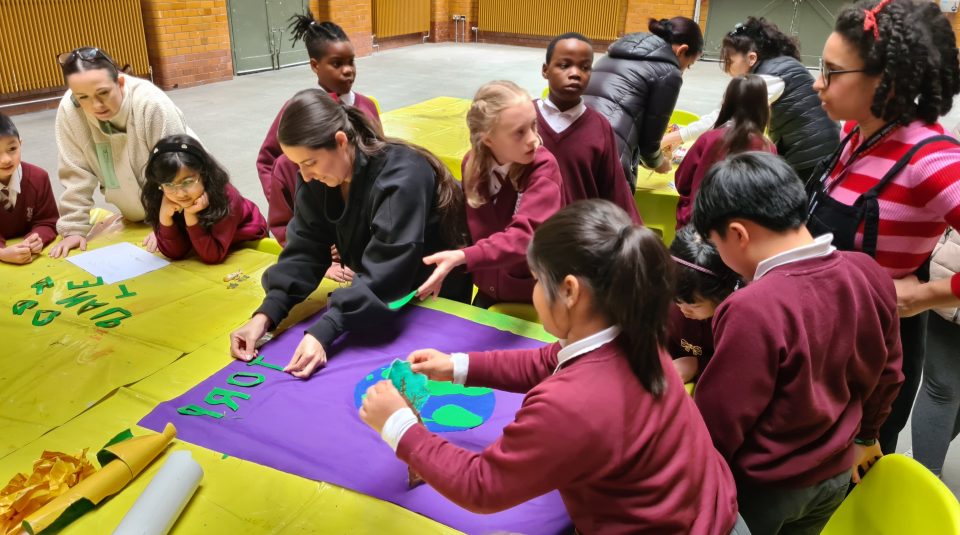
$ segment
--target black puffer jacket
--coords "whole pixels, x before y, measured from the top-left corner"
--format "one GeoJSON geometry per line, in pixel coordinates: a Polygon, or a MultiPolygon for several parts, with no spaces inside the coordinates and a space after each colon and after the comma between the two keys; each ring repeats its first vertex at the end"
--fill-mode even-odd
{"type": "Polygon", "coordinates": [[[610,122],[616,135],[622,164],[628,181],[635,187],[637,166],[641,161],[647,168],[656,168],[662,161],[660,144],[675,106],[682,82],[678,59],[670,44],[658,36],[648,33],[635,33],[622,37],[610,46],[606,55],[595,63],[590,82],[583,97],[586,105],[604,115],[610,122]]]}
{"type": "MultiPolygon", "coordinates": [[[[839,126],[829,118],[821,106],[819,98],[813,88],[814,79],[808,70],[795,58],[788,56],[782,56],[761,61],[754,69],[753,73],[777,76],[784,81],[785,87],[781,97],[772,104],[769,131],[769,136],[776,145],[779,154],[801,175],[808,175],[817,164],[831,155],[839,145],[839,126]]],[[[805,181],[808,176],[801,176],[805,181]]]]}

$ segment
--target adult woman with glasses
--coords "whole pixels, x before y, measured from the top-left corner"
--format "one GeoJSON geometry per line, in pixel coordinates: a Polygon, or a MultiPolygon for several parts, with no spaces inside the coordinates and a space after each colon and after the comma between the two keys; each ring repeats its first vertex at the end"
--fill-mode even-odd
{"type": "MultiPolygon", "coordinates": [[[[106,200],[116,206],[125,219],[135,221],[144,220],[144,210],[140,200],[144,169],[153,148],[159,140],[169,135],[182,134],[192,135],[181,112],[164,92],[148,81],[121,73],[109,55],[97,48],[86,47],[62,54],[58,58],[68,89],[60,103],[56,119],[55,131],[59,154],[59,178],[65,189],[60,199],[61,217],[56,228],[63,239],[55,244],[49,253],[53,258],[66,257],[71,249],[86,250],[86,237],[91,229],[90,212],[94,205],[93,192],[99,188],[106,200]]],[[[143,243],[151,252],[156,251],[156,238],[151,232],[143,243]]]]}
{"type": "MultiPolygon", "coordinates": [[[[722,69],[732,77],[750,74],[760,75],[766,81],[771,112],[768,135],[775,144],[779,155],[783,156],[803,180],[807,180],[818,163],[830,155],[838,145],[839,127],[823,111],[812,88],[814,78],[799,60],[799,49],[796,39],[781,32],[777,26],[763,18],[749,17],[744,23],[740,23],[723,38],[721,51],[722,69]]],[[[719,114],[717,110],[665,137],[662,146],[675,146],[695,139],[712,128],[719,114]]]]}
{"type": "Polygon", "coordinates": [[[882,452],[894,452],[899,434],[908,418],[917,389],[925,351],[926,311],[932,307],[960,302],[960,275],[926,284],[929,256],[948,225],[960,229],[960,148],[955,138],[947,135],[937,120],[951,109],[953,97],[960,92],[960,65],[952,26],[935,3],[906,0],[871,0],[843,9],[823,50],[823,70],[813,86],[830,118],[846,121],[845,130],[849,131],[834,154],[826,160],[808,184],[811,194],[809,229],[815,234],[833,233],[833,244],[840,249],[861,251],[874,257],[895,281],[900,309],[905,382],[879,437],[882,452]]]}

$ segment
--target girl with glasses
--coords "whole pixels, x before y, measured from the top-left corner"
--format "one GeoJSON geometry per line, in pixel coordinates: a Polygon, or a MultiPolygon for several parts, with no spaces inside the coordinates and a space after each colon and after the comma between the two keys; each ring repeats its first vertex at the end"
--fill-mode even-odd
{"type": "Polygon", "coordinates": [[[161,139],[154,148],[145,171],[145,183],[141,196],[146,221],[153,226],[160,252],[172,259],[181,259],[193,250],[203,263],[216,264],[224,261],[232,245],[239,242],[261,239],[267,236],[266,221],[255,204],[242,196],[230,182],[227,171],[194,139],[184,134],[161,139]]]}

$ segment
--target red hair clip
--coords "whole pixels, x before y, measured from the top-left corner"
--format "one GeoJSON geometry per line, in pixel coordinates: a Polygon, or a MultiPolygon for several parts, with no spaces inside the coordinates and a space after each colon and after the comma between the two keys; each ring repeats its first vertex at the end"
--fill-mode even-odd
{"type": "Polygon", "coordinates": [[[875,16],[893,0],[883,0],[870,10],[864,10],[865,18],[863,28],[864,32],[873,31],[874,41],[879,40],[880,36],[878,23],[875,16]]]}

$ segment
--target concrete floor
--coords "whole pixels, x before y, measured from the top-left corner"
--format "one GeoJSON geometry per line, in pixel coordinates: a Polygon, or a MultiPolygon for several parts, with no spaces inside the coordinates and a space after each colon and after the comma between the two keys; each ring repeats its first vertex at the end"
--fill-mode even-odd
{"type": "MultiPolygon", "coordinates": [[[[470,98],[481,84],[494,79],[511,79],[538,97],[546,85],[540,74],[544,51],[540,49],[494,45],[456,44],[429,44],[387,51],[357,60],[358,78],[355,90],[378,98],[384,112],[439,96],[470,98]]],[[[241,76],[229,81],[170,92],[170,96],[184,113],[191,127],[201,138],[206,146],[230,171],[232,181],[243,195],[257,203],[265,215],[267,207],[256,172],[255,163],[259,148],[268,127],[283,103],[298,90],[315,85],[315,77],[306,65],[281,70],[241,76]]],[[[59,196],[62,188],[56,179],[57,151],[54,136],[55,109],[13,117],[24,140],[23,159],[45,169],[52,175],[55,193],[59,196]]],[[[698,62],[685,76],[677,107],[700,115],[718,107],[728,80],[716,63],[698,62]]],[[[955,445],[948,455],[943,477],[956,495],[960,491],[960,448],[955,445]]],[[[960,110],[955,109],[941,122],[952,130],[960,121],[960,110]]],[[[900,452],[910,448],[909,425],[901,436],[900,452]]],[[[108,207],[97,193],[99,206],[108,207]]]]}

